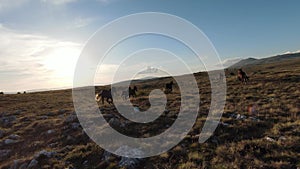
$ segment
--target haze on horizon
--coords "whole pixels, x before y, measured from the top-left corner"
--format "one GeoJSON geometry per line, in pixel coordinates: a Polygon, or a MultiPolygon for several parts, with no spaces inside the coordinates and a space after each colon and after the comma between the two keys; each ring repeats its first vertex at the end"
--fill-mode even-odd
{"type": "MultiPolygon", "coordinates": [[[[172,14],[188,20],[204,32],[215,47],[225,67],[234,63],[243,58],[253,57],[257,58],[298,51],[300,47],[300,21],[299,1],[293,0],[286,2],[277,0],[268,2],[256,0],[247,2],[243,2],[236,0],[217,2],[204,1],[184,2],[178,0],[172,1],[151,1],[142,0],[138,1],[118,0],[93,0],[89,1],[79,0],[19,0],[15,1],[5,0],[0,0],[0,91],[7,92],[14,92],[37,89],[44,89],[66,87],[71,87],[76,62],[86,42],[94,32],[107,23],[123,16],[139,12],[160,12],[172,14]]],[[[117,59],[124,55],[129,55],[137,50],[147,48],[160,48],[177,53],[186,60],[190,60],[189,64],[194,72],[203,70],[203,65],[196,64],[191,58],[193,53],[172,39],[160,36],[149,35],[130,39],[111,52],[108,61],[98,69],[95,80],[95,84],[106,84],[110,82],[114,71],[118,68],[117,59]]],[[[158,62],[153,61],[153,63],[146,62],[140,64],[145,67],[137,77],[141,78],[155,75],[157,68],[161,68],[168,63],[154,64],[158,62]]],[[[123,80],[130,79],[124,73],[123,80]]],[[[212,63],[211,69],[218,67],[212,63]]],[[[178,70],[178,74],[185,73],[178,70]]],[[[169,63],[174,67],[175,63],[169,63]]]]}

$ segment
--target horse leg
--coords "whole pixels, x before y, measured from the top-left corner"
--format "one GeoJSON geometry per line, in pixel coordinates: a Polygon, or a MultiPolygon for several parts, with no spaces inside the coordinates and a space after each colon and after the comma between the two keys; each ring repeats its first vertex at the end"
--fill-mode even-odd
{"type": "Polygon", "coordinates": [[[104,98],[105,97],[101,96],[102,104],[104,104],[104,98]]]}

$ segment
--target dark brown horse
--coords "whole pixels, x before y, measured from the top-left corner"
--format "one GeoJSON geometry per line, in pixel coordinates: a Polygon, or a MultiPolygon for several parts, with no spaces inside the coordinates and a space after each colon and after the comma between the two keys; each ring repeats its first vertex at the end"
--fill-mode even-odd
{"type": "Polygon", "coordinates": [[[106,101],[110,104],[114,103],[113,102],[112,94],[111,93],[111,89],[107,90],[102,90],[98,93],[96,95],[95,100],[98,101],[102,101],[102,104],[104,104],[104,99],[106,99],[106,101]]]}
{"type": "Polygon", "coordinates": [[[237,79],[243,83],[247,83],[249,81],[249,77],[247,75],[242,69],[238,69],[237,79]]]}
{"type": "Polygon", "coordinates": [[[137,96],[136,93],[138,91],[136,86],[134,86],[133,89],[130,87],[129,88],[129,97],[136,97],[137,96]]]}
{"type": "Polygon", "coordinates": [[[173,90],[173,81],[171,81],[171,82],[166,84],[165,87],[165,92],[167,93],[171,93],[173,90]]]}
{"type": "Polygon", "coordinates": [[[132,87],[134,88],[129,87],[128,90],[129,91],[123,91],[121,96],[122,96],[123,99],[126,99],[131,97],[135,97],[138,95],[136,93],[138,90],[136,86],[132,87]]]}

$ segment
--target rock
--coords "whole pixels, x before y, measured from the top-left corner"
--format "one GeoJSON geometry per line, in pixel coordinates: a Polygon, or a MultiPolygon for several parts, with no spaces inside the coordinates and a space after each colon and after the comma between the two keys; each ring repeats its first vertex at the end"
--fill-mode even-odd
{"type": "Polygon", "coordinates": [[[59,118],[63,119],[64,118],[64,114],[62,114],[58,116],[59,118]]]}
{"type": "Polygon", "coordinates": [[[246,119],[246,116],[245,115],[237,114],[236,117],[236,119],[241,120],[246,119]]]}
{"type": "Polygon", "coordinates": [[[55,130],[49,130],[48,129],[47,134],[51,134],[55,132],[55,130]]]}
{"type": "Polygon", "coordinates": [[[41,156],[45,156],[49,158],[54,156],[56,153],[57,152],[52,151],[54,152],[43,150],[41,151],[36,154],[35,155],[35,159],[37,159],[41,157],[41,156]]]}
{"type": "Polygon", "coordinates": [[[140,149],[132,148],[129,147],[125,145],[126,146],[122,146],[116,150],[117,155],[118,154],[122,154],[123,158],[122,156],[120,163],[119,161],[119,165],[120,167],[135,168],[138,166],[141,161],[141,159],[137,157],[141,157],[143,154],[143,153],[140,149]],[[138,158],[129,158],[125,156],[133,156],[138,158]]]}
{"type": "Polygon", "coordinates": [[[26,163],[24,163],[20,165],[18,169],[27,169],[27,165],[29,164],[26,163]]]}
{"type": "Polygon", "coordinates": [[[77,116],[72,114],[70,115],[66,118],[64,122],[66,123],[75,122],[73,121],[77,120],[77,116]]]}
{"type": "Polygon", "coordinates": [[[88,160],[85,160],[82,164],[84,165],[82,166],[87,166],[88,164],[88,160]]]}
{"type": "Polygon", "coordinates": [[[32,160],[31,161],[27,167],[28,169],[33,168],[34,168],[38,165],[38,161],[34,159],[32,160]]]}
{"type": "Polygon", "coordinates": [[[171,110],[165,109],[164,112],[166,114],[168,114],[170,111],[171,110]]]}
{"type": "Polygon", "coordinates": [[[140,111],[139,107],[133,107],[134,113],[139,113],[140,111]]]}
{"type": "Polygon", "coordinates": [[[267,136],[264,138],[268,141],[273,142],[277,142],[272,138],[267,136]]]}
{"type": "Polygon", "coordinates": [[[102,159],[103,160],[107,162],[108,162],[111,156],[111,153],[107,151],[104,151],[102,159]]]}
{"type": "Polygon", "coordinates": [[[57,112],[61,114],[67,112],[67,110],[61,109],[57,112]]]}
{"type": "Polygon", "coordinates": [[[249,119],[253,120],[251,121],[259,122],[261,120],[255,117],[249,117],[249,119]]]}
{"type": "Polygon", "coordinates": [[[230,124],[229,123],[221,122],[219,123],[224,126],[229,126],[230,124]]]}
{"type": "Polygon", "coordinates": [[[16,116],[7,116],[9,117],[4,117],[0,118],[0,122],[1,126],[6,127],[7,127],[11,126],[14,121],[16,120],[16,116]]]}
{"type": "Polygon", "coordinates": [[[78,123],[72,123],[71,127],[72,125],[72,129],[76,129],[75,130],[79,128],[80,126],[80,124],[78,123]]]}
{"type": "Polygon", "coordinates": [[[109,125],[115,127],[119,127],[121,125],[120,121],[116,118],[115,117],[109,120],[109,125]]]}
{"type": "Polygon", "coordinates": [[[0,140],[4,135],[4,131],[0,130],[0,140]]]}
{"type": "Polygon", "coordinates": [[[4,159],[10,155],[11,151],[12,150],[6,149],[2,149],[4,150],[0,150],[0,159],[4,159]]]}
{"type": "Polygon", "coordinates": [[[72,144],[77,141],[76,140],[74,137],[73,137],[69,135],[68,135],[66,139],[66,141],[68,144],[72,144]]]}
{"type": "Polygon", "coordinates": [[[21,160],[14,160],[13,165],[9,168],[12,169],[18,169],[18,168],[20,161],[21,160]]]}
{"type": "Polygon", "coordinates": [[[44,120],[48,119],[48,116],[46,115],[42,115],[44,116],[41,116],[37,119],[44,120]]]}
{"type": "Polygon", "coordinates": [[[48,146],[48,147],[53,148],[57,146],[58,145],[57,141],[56,143],[50,143],[48,146]]]}
{"type": "Polygon", "coordinates": [[[212,136],[211,141],[212,143],[219,144],[219,140],[216,136],[212,136]]]}
{"type": "Polygon", "coordinates": [[[22,137],[16,134],[12,134],[8,136],[8,138],[13,140],[17,140],[21,138],[22,137]]]}
{"type": "Polygon", "coordinates": [[[229,117],[232,118],[236,118],[236,114],[229,114],[229,117]]]}
{"type": "Polygon", "coordinates": [[[15,113],[15,115],[19,115],[23,112],[21,110],[17,110],[15,113]]]}
{"type": "Polygon", "coordinates": [[[14,144],[20,141],[9,139],[5,139],[4,142],[4,144],[9,145],[10,144],[14,144]]]}
{"type": "Polygon", "coordinates": [[[103,114],[103,117],[106,119],[110,119],[116,117],[112,114],[103,114]]]}
{"type": "Polygon", "coordinates": [[[0,115],[1,118],[7,115],[7,112],[1,112],[0,115]]]}
{"type": "Polygon", "coordinates": [[[280,136],[278,139],[278,141],[285,141],[287,138],[283,136],[280,136]]]}

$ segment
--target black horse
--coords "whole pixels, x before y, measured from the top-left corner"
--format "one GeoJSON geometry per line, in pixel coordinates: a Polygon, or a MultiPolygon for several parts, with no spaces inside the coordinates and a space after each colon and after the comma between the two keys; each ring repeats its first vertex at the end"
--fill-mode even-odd
{"type": "Polygon", "coordinates": [[[136,86],[134,86],[133,89],[130,87],[129,88],[128,92],[129,90],[129,98],[132,97],[136,97],[137,96],[136,93],[138,91],[136,86]]]}
{"type": "Polygon", "coordinates": [[[170,93],[173,91],[173,81],[171,81],[171,82],[166,84],[165,88],[165,92],[170,93]]]}
{"type": "Polygon", "coordinates": [[[104,104],[104,100],[106,97],[106,101],[110,104],[114,103],[113,102],[112,94],[111,93],[111,89],[107,90],[102,90],[98,93],[96,95],[95,99],[96,101],[100,101],[101,99],[102,103],[103,104],[104,104]]]}
{"type": "Polygon", "coordinates": [[[132,87],[134,88],[129,87],[127,92],[126,90],[122,92],[122,95],[121,95],[123,99],[126,99],[131,97],[135,97],[138,95],[136,93],[138,90],[136,86],[132,87]]]}

